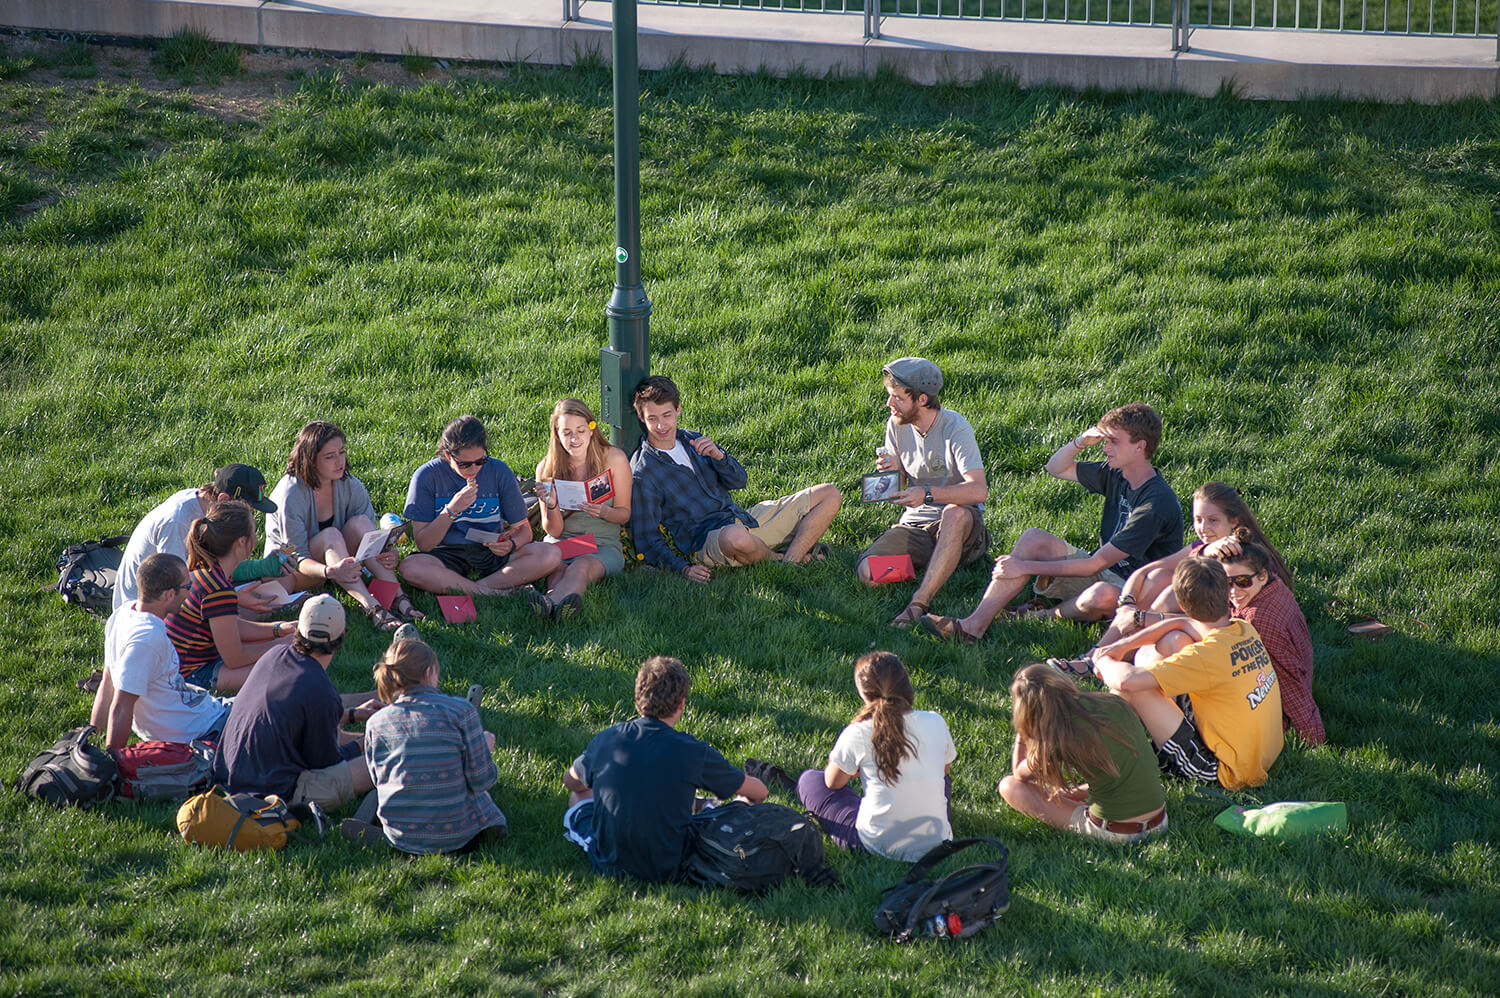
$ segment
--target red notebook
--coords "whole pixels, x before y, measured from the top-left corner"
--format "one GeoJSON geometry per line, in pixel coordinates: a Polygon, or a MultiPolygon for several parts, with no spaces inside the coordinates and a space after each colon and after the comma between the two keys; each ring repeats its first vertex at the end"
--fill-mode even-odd
{"type": "Polygon", "coordinates": [[[476,608],[471,597],[466,595],[439,595],[437,599],[444,618],[447,622],[457,624],[475,620],[477,616],[476,608]]]}
{"type": "Polygon", "coordinates": [[[911,580],[915,578],[913,561],[910,555],[899,555],[897,556],[872,556],[867,559],[873,583],[880,584],[911,580]]]}
{"type": "Polygon", "coordinates": [[[394,600],[401,592],[399,584],[395,582],[381,579],[372,579],[368,585],[369,591],[383,609],[389,610],[394,600]]]}
{"type": "Polygon", "coordinates": [[[594,533],[587,533],[557,541],[556,546],[563,559],[568,559],[582,555],[595,553],[599,550],[594,533]]]}

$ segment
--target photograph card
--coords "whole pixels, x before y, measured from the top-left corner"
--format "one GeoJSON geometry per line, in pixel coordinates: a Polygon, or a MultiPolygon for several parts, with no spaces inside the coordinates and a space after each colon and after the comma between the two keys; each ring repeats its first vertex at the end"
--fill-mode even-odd
{"type": "Polygon", "coordinates": [[[588,499],[589,503],[600,504],[606,502],[615,495],[611,470],[607,470],[602,474],[585,482],[588,499]]]}
{"type": "Polygon", "coordinates": [[[471,542],[483,544],[488,543],[496,543],[501,539],[502,534],[477,528],[469,528],[465,534],[465,538],[471,542]]]}
{"type": "Polygon", "coordinates": [[[875,472],[863,475],[861,479],[861,503],[887,502],[904,490],[904,473],[899,468],[884,472],[875,472]]]}

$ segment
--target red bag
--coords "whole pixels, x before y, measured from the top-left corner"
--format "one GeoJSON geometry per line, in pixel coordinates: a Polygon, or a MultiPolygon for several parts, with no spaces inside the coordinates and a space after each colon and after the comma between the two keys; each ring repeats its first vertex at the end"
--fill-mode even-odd
{"type": "Polygon", "coordinates": [[[200,741],[189,743],[146,740],[116,751],[116,760],[120,769],[120,796],[141,801],[160,800],[182,801],[208,788],[211,779],[214,749],[211,743],[200,741]]]}

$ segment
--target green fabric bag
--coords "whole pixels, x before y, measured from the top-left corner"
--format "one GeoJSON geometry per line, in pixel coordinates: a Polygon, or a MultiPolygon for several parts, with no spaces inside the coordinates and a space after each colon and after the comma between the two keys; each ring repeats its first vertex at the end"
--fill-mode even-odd
{"type": "Polygon", "coordinates": [[[1215,817],[1215,824],[1229,832],[1246,837],[1298,838],[1327,831],[1344,831],[1347,827],[1347,808],[1343,802],[1277,802],[1258,808],[1229,807],[1215,817]]]}

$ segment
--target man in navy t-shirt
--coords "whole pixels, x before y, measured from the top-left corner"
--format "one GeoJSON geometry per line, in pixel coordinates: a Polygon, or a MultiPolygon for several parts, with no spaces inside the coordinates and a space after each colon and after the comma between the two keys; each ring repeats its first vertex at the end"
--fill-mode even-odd
{"type": "Polygon", "coordinates": [[[231,707],[216,757],[214,780],[229,793],[275,794],[288,802],[315,801],[326,809],[333,809],[374,787],[362,751],[362,737],[341,731],[343,723],[364,721],[383,705],[364,694],[341,696],[326,673],[345,636],[346,618],[342,605],[333,597],[323,593],[308,600],[301,611],[292,645],[270,650],[258,660],[231,707]]]}
{"type": "MultiPolygon", "coordinates": [[[[436,458],[421,466],[411,479],[403,515],[413,522],[414,541],[420,553],[409,555],[401,563],[400,574],[415,587],[438,593],[461,592],[473,595],[495,595],[547,577],[562,565],[556,545],[531,543],[533,534],[515,475],[504,462],[488,455],[486,432],[480,420],[473,416],[462,416],[445,427],[436,458]]],[[[542,593],[529,589],[525,592],[539,616],[550,613],[550,603],[542,593]]]]}
{"type": "Polygon", "coordinates": [[[1162,423],[1155,410],[1141,402],[1115,408],[1056,451],[1044,466],[1051,476],[1076,483],[1105,498],[1098,548],[1091,553],[1036,527],[1024,530],[1009,554],[999,557],[981,602],[967,618],[926,615],[921,628],[942,637],[965,641],[977,640],[1034,576],[1037,595],[1062,601],[1042,614],[1087,621],[1104,619],[1114,612],[1121,587],[1131,571],[1181,549],[1184,528],[1180,501],[1151,463],[1161,437],[1162,423]],[[1078,462],[1077,455],[1092,444],[1103,444],[1105,462],[1078,462]]]}
{"type": "Polygon", "coordinates": [[[696,789],[701,788],[722,799],[737,795],[755,804],[767,798],[766,785],[730,764],[716,749],[674,728],[682,716],[690,681],[680,660],[656,655],[642,665],[635,682],[635,703],[642,717],[613,726],[595,736],[565,774],[564,783],[572,795],[563,821],[567,837],[584,849],[595,871],[612,876],[627,875],[648,882],[677,881],[689,843],[696,789]]]}

